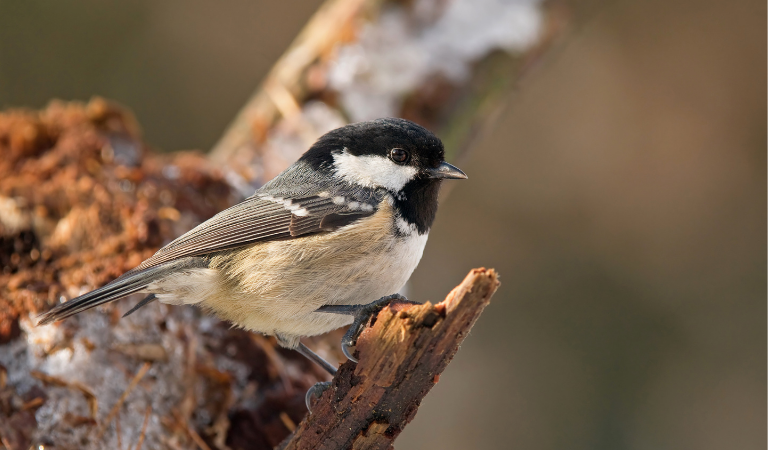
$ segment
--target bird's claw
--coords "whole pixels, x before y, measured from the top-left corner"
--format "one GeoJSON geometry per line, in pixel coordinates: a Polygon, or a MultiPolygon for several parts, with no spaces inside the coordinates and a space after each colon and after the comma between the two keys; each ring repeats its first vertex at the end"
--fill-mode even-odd
{"type": "Polygon", "coordinates": [[[393,294],[381,298],[368,304],[360,305],[327,305],[320,308],[316,311],[331,313],[352,315],[355,318],[352,324],[341,340],[341,347],[344,354],[348,359],[356,363],[359,361],[353,355],[358,338],[371,318],[379,312],[386,306],[395,301],[405,303],[416,304],[400,294],[393,294]]]}
{"type": "Polygon", "coordinates": [[[325,382],[319,382],[315,384],[306,392],[305,397],[306,407],[310,414],[313,412],[311,407],[313,400],[319,399],[325,391],[331,387],[332,382],[327,381],[325,382]]]}

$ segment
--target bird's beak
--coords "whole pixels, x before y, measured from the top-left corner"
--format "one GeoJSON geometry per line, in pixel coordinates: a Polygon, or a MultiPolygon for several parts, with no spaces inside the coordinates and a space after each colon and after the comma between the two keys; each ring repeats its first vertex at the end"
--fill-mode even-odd
{"type": "Polygon", "coordinates": [[[466,179],[468,178],[466,174],[458,168],[446,162],[442,162],[438,167],[428,169],[427,172],[431,178],[444,179],[466,179]]]}

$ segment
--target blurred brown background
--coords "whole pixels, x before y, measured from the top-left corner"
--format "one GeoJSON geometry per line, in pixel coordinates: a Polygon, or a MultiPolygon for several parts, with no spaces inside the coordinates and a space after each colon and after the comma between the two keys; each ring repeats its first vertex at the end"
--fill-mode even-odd
{"type": "MultiPolygon", "coordinates": [[[[500,120],[461,166],[471,179],[455,186],[443,205],[423,260],[412,281],[411,296],[418,300],[439,300],[474,266],[498,268],[504,282],[494,301],[398,443],[398,448],[483,449],[766,448],[766,3],[761,1],[608,1],[594,2],[594,17],[554,50],[521,84],[500,120]]],[[[209,148],[320,2],[228,2],[226,6],[199,1],[108,3],[82,0],[61,3],[34,1],[0,3],[0,106],[42,107],[50,98],[85,99],[96,94],[121,101],[135,111],[149,141],[160,149],[209,148]]]]}

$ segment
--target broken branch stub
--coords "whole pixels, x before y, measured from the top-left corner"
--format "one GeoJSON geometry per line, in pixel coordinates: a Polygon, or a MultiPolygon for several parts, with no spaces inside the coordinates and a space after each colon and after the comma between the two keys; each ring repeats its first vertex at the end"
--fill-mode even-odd
{"type": "Polygon", "coordinates": [[[399,304],[384,308],[361,335],[357,344],[358,364],[347,362],[341,366],[330,387],[313,405],[313,410],[278,448],[282,450],[315,449],[392,449],[394,440],[413,418],[423,398],[435,384],[499,285],[498,276],[494,269],[473,269],[462,283],[453,290],[444,301],[437,304],[407,305],[399,304]]]}

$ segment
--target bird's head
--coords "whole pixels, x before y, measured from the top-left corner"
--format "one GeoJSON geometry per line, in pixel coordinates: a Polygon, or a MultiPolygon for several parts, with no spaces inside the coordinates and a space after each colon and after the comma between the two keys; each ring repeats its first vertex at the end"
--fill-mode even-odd
{"type": "Polygon", "coordinates": [[[317,169],[327,170],[348,182],[370,188],[384,188],[396,195],[405,189],[410,183],[413,187],[437,184],[443,179],[463,179],[468,178],[462,171],[444,160],[444,149],[440,140],[428,130],[410,121],[394,118],[386,118],[367,122],[354,123],[334,130],[321,137],[301,159],[317,169]]]}

